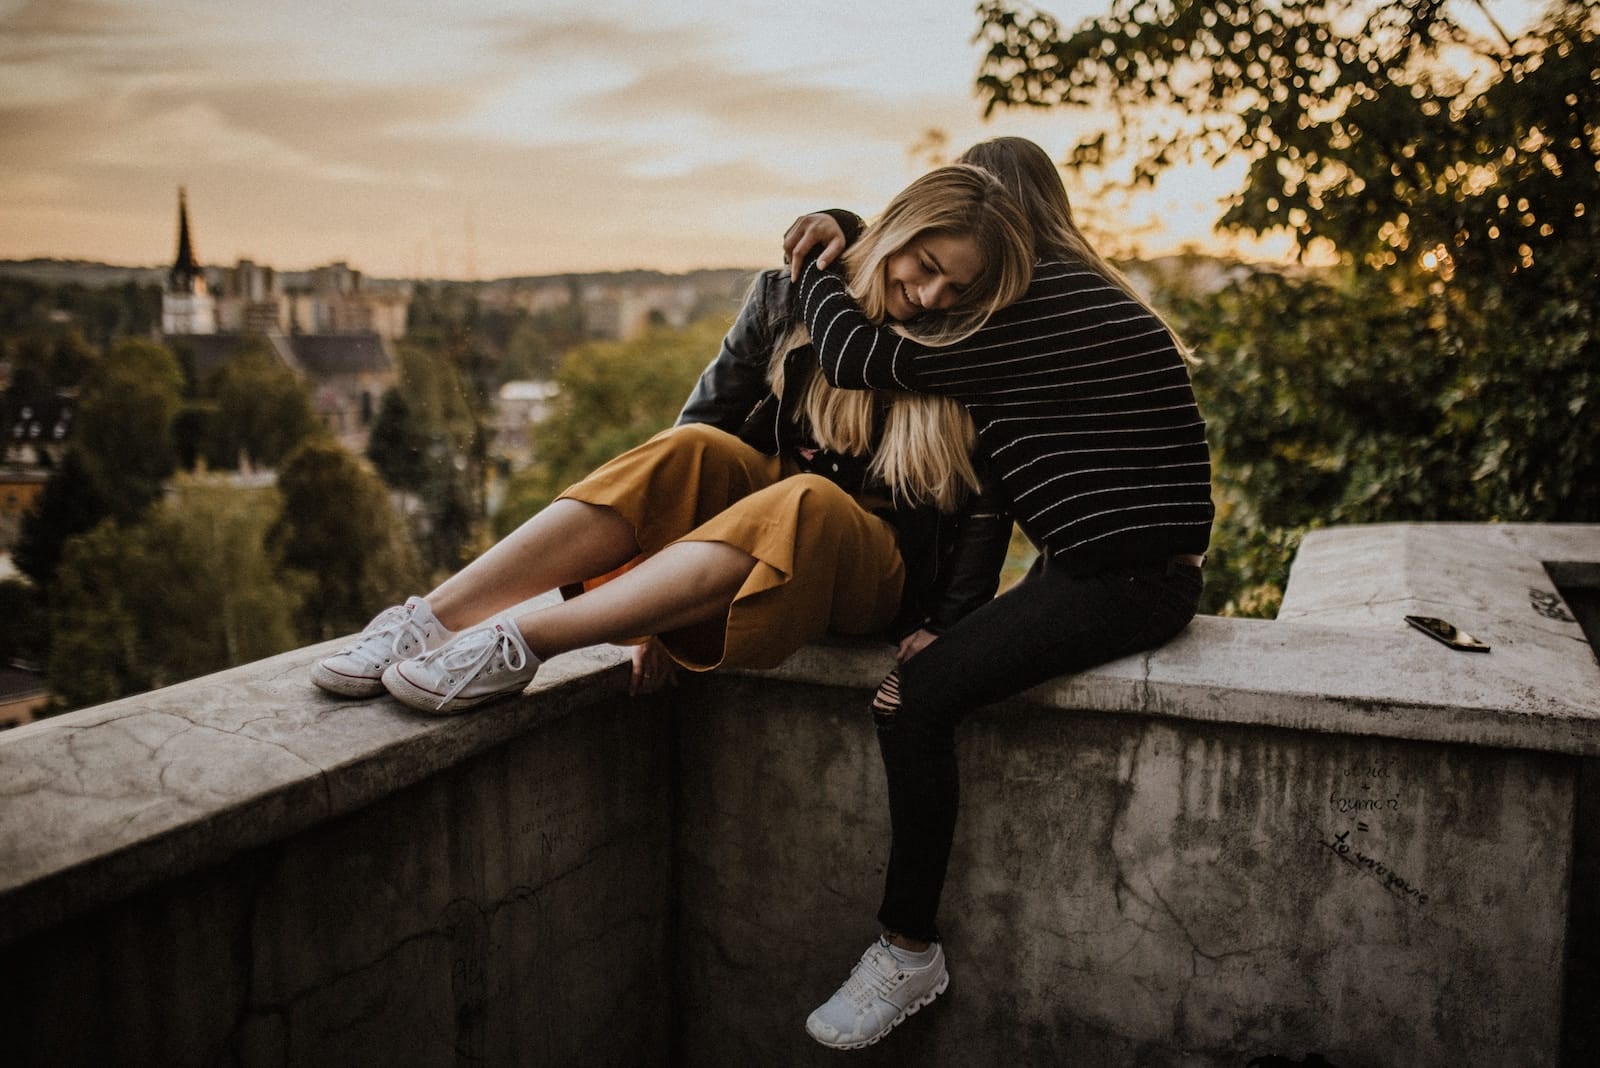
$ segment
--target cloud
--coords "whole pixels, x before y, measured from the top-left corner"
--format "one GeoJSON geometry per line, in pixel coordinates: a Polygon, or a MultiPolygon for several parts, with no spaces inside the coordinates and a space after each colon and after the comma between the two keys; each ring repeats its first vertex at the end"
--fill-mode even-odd
{"type": "Polygon", "coordinates": [[[626,125],[661,121],[671,116],[705,124],[711,136],[793,137],[832,133],[839,139],[863,135],[904,144],[928,124],[923,116],[947,114],[951,110],[949,94],[896,93],[891,86],[851,89],[828,86],[829,70],[798,67],[773,68],[772,62],[783,57],[740,55],[741,35],[711,32],[707,25],[654,27],[634,21],[588,16],[580,18],[502,18],[482,21],[497,35],[496,51],[511,63],[497,68],[503,78],[514,79],[519,73],[592,70],[592,83],[563,83],[552,77],[549,91],[567,100],[567,112],[590,122],[626,125]]]}
{"type": "Polygon", "coordinates": [[[353,1],[309,16],[296,7],[263,9],[246,18],[228,5],[184,4],[182,17],[108,0],[30,0],[0,18],[0,256],[50,252],[149,263],[170,257],[174,189],[187,185],[203,258],[221,264],[243,255],[287,269],[342,258],[374,274],[477,270],[481,275],[771,262],[780,230],[801,210],[836,205],[874,211],[918,169],[905,152],[930,126],[968,137],[977,116],[963,80],[948,94],[905,76],[910,57],[877,55],[870,42],[796,63],[789,31],[806,20],[759,27],[713,9],[637,7],[638,17],[483,15],[467,0],[441,8],[353,1]]]}
{"type": "Polygon", "coordinates": [[[142,35],[152,24],[152,14],[139,6],[96,0],[25,0],[12,11],[0,13],[0,38],[8,45],[39,45],[49,43],[81,42],[87,39],[104,39],[131,34],[142,35]]]}
{"type": "Polygon", "coordinates": [[[577,56],[624,62],[637,57],[681,54],[702,49],[707,36],[704,27],[659,27],[646,25],[633,20],[609,19],[591,16],[530,18],[524,15],[477,19],[475,24],[491,31],[498,38],[494,46],[500,53],[516,59],[541,61],[556,59],[566,60],[577,56]]]}
{"type": "Polygon", "coordinates": [[[811,84],[791,74],[721,68],[710,78],[702,60],[675,60],[645,71],[624,87],[595,93],[582,101],[586,115],[614,119],[633,115],[677,112],[702,118],[714,124],[722,136],[828,140],[848,140],[860,137],[906,143],[918,134],[920,117],[949,114],[949,99],[914,95],[898,96],[888,92],[857,90],[811,84]]]}

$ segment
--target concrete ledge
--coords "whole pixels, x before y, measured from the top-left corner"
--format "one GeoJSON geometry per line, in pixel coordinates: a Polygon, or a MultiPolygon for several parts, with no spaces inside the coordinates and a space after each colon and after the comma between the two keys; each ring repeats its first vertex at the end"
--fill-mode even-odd
{"type": "MultiPolygon", "coordinates": [[[[1376,629],[1200,617],[1178,638],[1157,651],[1123,659],[1033,688],[1024,700],[1044,707],[1210,722],[1600,756],[1600,668],[1566,672],[1573,685],[1565,692],[1552,692],[1490,657],[1455,655],[1405,625],[1376,629]]],[[[894,662],[889,654],[873,649],[819,646],[801,651],[769,675],[788,680],[873,689],[894,662]]]]}
{"type": "MultiPolygon", "coordinates": [[[[1600,526],[1411,525],[1320,530],[1305,539],[1279,622],[1201,618],[1167,647],[1037,687],[1022,700],[1041,707],[1590,756],[1600,755],[1600,671],[1577,623],[1549,610],[1560,601],[1541,560],[1600,561],[1600,526]],[[1405,612],[1443,615],[1495,645],[1488,656],[1452,652],[1402,623],[1405,612]]],[[[573,711],[617,698],[626,691],[626,653],[616,647],[590,650],[550,660],[526,696],[481,714],[441,719],[413,715],[386,698],[352,702],[324,696],[307,683],[308,666],[335,642],[0,733],[0,944],[86,909],[355,809],[573,711]]],[[[821,644],[799,651],[770,678],[870,691],[893,664],[887,647],[821,644]]]]}
{"type": "Polygon", "coordinates": [[[338,700],[309,685],[310,664],[340,645],[332,642],[1,733],[0,737],[0,945],[78,913],[361,807],[567,714],[627,693],[626,653],[613,647],[588,650],[552,659],[523,699],[499,704],[492,714],[433,719],[412,713],[385,697],[362,701],[338,700]]]}
{"type": "MultiPolygon", "coordinates": [[[[152,1063],[299,1062],[382,1047],[410,1064],[450,1057],[551,1064],[605,1048],[623,1062],[665,1047],[705,1063],[801,1058],[792,984],[826,992],[869,929],[887,831],[866,699],[893,661],[886,647],[824,644],[802,650],[778,670],[696,680],[664,698],[627,699],[625,651],[603,648],[552,660],[526,695],[468,716],[431,720],[384,700],[338,701],[310,687],[307,669],[333,642],[0,735],[0,973],[39,979],[7,993],[5,1021],[35,1053],[145,1049],[152,1063]],[[88,1000],[116,1003],[82,1027],[51,1009],[88,1000]],[[522,1000],[554,973],[562,993],[530,1014],[522,1000]],[[600,946],[617,929],[640,936],[625,961],[600,946]],[[168,958],[166,940],[178,940],[176,963],[148,990],[148,961],[168,958]],[[800,946],[775,976],[766,944],[800,946]]],[[[1259,1052],[1323,1050],[1336,1062],[1555,1064],[1581,759],[1600,751],[1600,670],[1540,563],[1600,560],[1600,527],[1340,529],[1307,539],[1279,622],[1201,619],[1166,648],[1042,686],[973,717],[963,729],[964,810],[946,912],[962,975],[945,1011],[897,1042],[890,1059],[932,1064],[1029,1062],[1068,1047],[1101,1064],[1234,1065],[1259,1052]],[[1495,645],[1489,656],[1452,653],[1398,621],[1406,610],[1447,616],[1495,645]],[[1439,573],[1454,558],[1479,570],[1439,573]]]]}

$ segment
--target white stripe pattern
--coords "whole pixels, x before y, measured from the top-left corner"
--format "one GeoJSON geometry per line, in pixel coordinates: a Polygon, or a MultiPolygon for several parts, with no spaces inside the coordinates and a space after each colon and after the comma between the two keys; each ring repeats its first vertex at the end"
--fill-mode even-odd
{"type": "Polygon", "coordinates": [[[969,409],[979,432],[979,452],[986,455],[1010,499],[1015,518],[1034,542],[1084,570],[1124,561],[1206,551],[1213,514],[1206,433],[1181,355],[1160,320],[1088,267],[1075,263],[1039,264],[1025,297],[992,315],[984,328],[958,344],[933,349],[869,321],[853,303],[841,277],[807,266],[800,285],[800,303],[824,374],[835,386],[919,391],[954,396],[969,409]]]}

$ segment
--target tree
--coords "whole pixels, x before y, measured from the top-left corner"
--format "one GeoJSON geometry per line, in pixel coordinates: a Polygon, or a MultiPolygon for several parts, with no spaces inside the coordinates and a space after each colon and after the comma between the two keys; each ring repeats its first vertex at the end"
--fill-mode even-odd
{"type": "Polygon", "coordinates": [[[281,553],[284,564],[303,573],[307,591],[298,626],[303,637],[314,642],[361,629],[378,610],[421,588],[421,568],[403,522],[394,509],[382,481],[357,459],[333,443],[314,440],[301,445],[280,467],[277,484],[283,500],[283,512],[271,532],[272,545],[281,553]]]}
{"type": "Polygon", "coordinates": [[[582,322],[582,304],[573,300],[556,308],[527,316],[518,321],[508,338],[501,366],[501,380],[526,379],[546,380],[554,375],[562,355],[585,340],[582,322]]]}
{"type": "Polygon", "coordinates": [[[1124,151],[1134,154],[1134,180],[1150,182],[1171,163],[1197,155],[1216,161],[1242,154],[1250,163],[1247,180],[1221,225],[1258,233],[1286,227],[1302,249],[1321,239],[1351,258],[1384,267],[1404,256],[1447,255],[1476,275],[1505,277],[1594,244],[1600,98],[1600,14],[1584,0],[1557,2],[1539,24],[1515,39],[1504,33],[1483,5],[1460,0],[1291,0],[1269,6],[1240,0],[1114,0],[1109,14],[1065,35],[1053,17],[993,0],[980,6],[981,34],[990,44],[977,84],[989,108],[1015,106],[1109,106],[1119,123],[1082,140],[1071,155],[1074,163],[1099,164],[1124,151]],[[1490,24],[1485,32],[1469,32],[1460,16],[1480,12],[1490,24]]]}
{"type": "Polygon", "coordinates": [[[488,449],[483,415],[475,406],[473,389],[466,375],[446,354],[421,341],[409,340],[399,346],[400,380],[396,391],[405,408],[404,419],[389,400],[390,414],[372,455],[381,472],[408,480],[408,485],[390,484],[416,492],[423,507],[412,516],[417,540],[424,548],[430,569],[454,571],[464,563],[477,536],[483,514],[483,482],[488,449]]]}
{"type": "Polygon", "coordinates": [[[26,513],[22,521],[20,537],[12,553],[16,568],[42,590],[49,589],[61,559],[65,543],[74,536],[89,531],[109,514],[109,506],[100,495],[78,448],[69,447],[60,466],[53,471],[34,509],[26,513]]]}
{"type": "Polygon", "coordinates": [[[978,82],[990,106],[1099,106],[1116,120],[1074,147],[1069,163],[1088,168],[1130,153],[1136,184],[1187,158],[1246,158],[1247,178],[1219,225],[1252,234],[1286,228],[1302,253],[1316,247],[1335,252],[1343,269],[1291,277],[1262,273],[1221,294],[1174,308],[1185,335],[1204,360],[1194,379],[1216,445],[1220,556],[1245,562],[1217,586],[1229,596],[1268,611],[1301,531],[1318,523],[1433,519],[1600,520],[1600,373],[1600,277],[1592,267],[1600,225],[1600,15],[1592,3],[1564,0],[1515,37],[1496,24],[1486,5],[1457,0],[1291,0],[1272,5],[1184,0],[1115,0],[1108,14],[1066,34],[1051,17],[1001,0],[981,6],[982,35],[990,45],[978,82]]]}
{"type": "Polygon", "coordinates": [[[559,389],[549,416],[532,431],[534,464],[516,476],[495,521],[496,535],[503,536],[569,485],[609,459],[671,425],[698,376],[715,353],[730,321],[722,316],[697,321],[682,329],[656,328],[626,342],[591,342],[568,353],[554,378],[559,389]]]}
{"type": "Polygon", "coordinates": [[[48,620],[38,588],[32,584],[15,578],[0,580],[0,663],[14,663],[43,665],[48,643],[48,620]]]}
{"type": "Polygon", "coordinates": [[[175,357],[165,347],[144,341],[129,339],[117,343],[103,364],[96,367],[85,384],[79,406],[76,433],[84,468],[111,513],[126,522],[135,519],[161,492],[163,482],[174,470],[178,459],[172,429],[182,405],[183,378],[175,357]]]}
{"type": "Polygon", "coordinates": [[[324,432],[306,385],[277,359],[262,337],[246,338],[228,361],[211,376],[207,389],[215,399],[216,410],[206,459],[215,468],[235,468],[243,455],[266,467],[275,467],[300,443],[324,432]]]}
{"type": "Polygon", "coordinates": [[[420,491],[427,483],[429,435],[400,389],[389,389],[384,394],[369,434],[367,456],[386,483],[396,489],[411,492],[420,491]]]}
{"type": "Polygon", "coordinates": [[[219,482],[179,476],[172,495],[141,520],[125,524],[112,518],[68,542],[50,601],[52,640],[49,672],[52,688],[68,707],[78,707],[161,686],[281,652],[298,644],[292,621],[302,592],[279,574],[278,563],[266,546],[266,532],[280,510],[276,492],[269,489],[238,490],[219,482]]]}
{"type": "Polygon", "coordinates": [[[8,397],[17,402],[35,401],[43,394],[78,388],[89,375],[99,360],[99,354],[75,327],[36,330],[17,337],[11,351],[12,373],[7,389],[8,397]]]}

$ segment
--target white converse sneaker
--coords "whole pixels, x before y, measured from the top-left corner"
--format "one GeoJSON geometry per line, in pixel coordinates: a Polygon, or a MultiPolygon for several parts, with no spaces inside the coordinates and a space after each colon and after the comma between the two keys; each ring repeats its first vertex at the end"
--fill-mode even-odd
{"type": "Polygon", "coordinates": [[[934,943],[928,964],[910,967],[897,958],[886,941],[880,938],[865,952],[842,987],[806,1019],[806,1030],[821,1044],[838,1049],[857,1049],[876,1043],[893,1028],[931,1002],[948,988],[949,979],[941,944],[934,943]]]}
{"type": "Polygon", "coordinates": [[[349,645],[318,662],[312,669],[312,682],[323,690],[343,696],[366,697],[378,695],[385,690],[381,679],[384,669],[401,660],[419,656],[444,644],[454,635],[439,623],[426,601],[419,597],[411,597],[402,605],[393,606],[378,614],[349,645]]]}
{"type": "Polygon", "coordinates": [[[528,648],[509,613],[461,633],[446,644],[422,656],[392,664],[382,675],[382,683],[396,699],[417,710],[433,713],[461,712],[493,698],[520,693],[534,676],[541,661],[528,648]]]}

